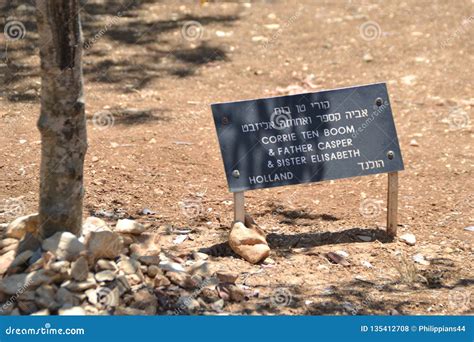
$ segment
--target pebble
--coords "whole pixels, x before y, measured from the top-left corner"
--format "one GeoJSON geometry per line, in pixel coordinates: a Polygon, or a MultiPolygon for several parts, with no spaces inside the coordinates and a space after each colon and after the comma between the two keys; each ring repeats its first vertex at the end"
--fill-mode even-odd
{"type": "Polygon", "coordinates": [[[15,254],[16,254],[15,250],[12,250],[0,256],[0,276],[4,274],[8,269],[15,258],[15,254]]]}
{"type": "Polygon", "coordinates": [[[368,242],[372,241],[372,237],[371,236],[363,235],[357,235],[357,238],[362,241],[367,242],[368,242]]]}
{"type": "Polygon", "coordinates": [[[150,265],[149,267],[148,265],[147,272],[148,276],[152,277],[150,278],[155,278],[158,273],[161,273],[161,268],[160,268],[156,265],[150,265]]]}
{"type": "Polygon", "coordinates": [[[185,272],[185,270],[183,266],[181,264],[173,262],[166,260],[159,262],[159,264],[158,266],[165,271],[176,272],[185,272]]]}
{"type": "Polygon", "coordinates": [[[116,224],[115,231],[119,233],[128,234],[138,235],[144,232],[145,230],[145,226],[133,220],[129,219],[119,219],[116,224]]]}
{"type": "Polygon", "coordinates": [[[235,284],[235,283],[239,276],[239,274],[235,273],[228,272],[224,271],[218,271],[214,274],[220,282],[225,283],[235,284]]]}
{"type": "Polygon", "coordinates": [[[9,295],[16,294],[23,286],[27,286],[30,291],[42,284],[47,284],[52,283],[54,279],[47,271],[43,270],[39,270],[28,273],[15,274],[8,277],[2,279],[0,283],[0,291],[9,295]]]}
{"type": "Polygon", "coordinates": [[[418,253],[414,255],[413,255],[412,259],[417,263],[427,266],[430,265],[430,262],[427,260],[425,258],[422,254],[418,253]]]}
{"type": "Polygon", "coordinates": [[[411,139],[409,145],[410,143],[410,146],[418,147],[419,145],[419,144],[415,139],[411,139]]]}
{"type": "Polygon", "coordinates": [[[216,311],[222,311],[224,307],[225,303],[226,302],[222,299],[219,299],[211,304],[211,308],[216,311]]]}
{"type": "Polygon", "coordinates": [[[474,226],[467,226],[469,227],[465,227],[464,230],[472,232],[474,232],[474,226]]]}
{"type": "Polygon", "coordinates": [[[120,260],[117,265],[119,269],[123,271],[126,274],[135,274],[140,265],[139,264],[136,260],[123,255],[124,256],[121,256],[120,260]]]}
{"type": "Polygon", "coordinates": [[[80,256],[76,261],[72,263],[71,268],[71,276],[74,280],[78,281],[82,281],[86,280],[88,276],[89,268],[87,260],[84,256],[80,256]]]}
{"type": "Polygon", "coordinates": [[[113,281],[115,278],[115,274],[113,271],[109,270],[105,270],[95,274],[95,278],[97,282],[104,282],[113,281]]]}
{"type": "Polygon", "coordinates": [[[96,269],[97,271],[108,270],[116,271],[118,268],[117,264],[113,261],[104,259],[99,259],[96,264],[96,269]]]}
{"type": "Polygon", "coordinates": [[[407,233],[403,234],[399,237],[400,241],[401,241],[411,246],[414,246],[416,243],[416,239],[415,235],[414,235],[410,233],[407,233]]]}
{"type": "Polygon", "coordinates": [[[363,56],[363,61],[368,62],[374,61],[373,60],[373,58],[371,54],[369,53],[365,53],[363,56]]]}

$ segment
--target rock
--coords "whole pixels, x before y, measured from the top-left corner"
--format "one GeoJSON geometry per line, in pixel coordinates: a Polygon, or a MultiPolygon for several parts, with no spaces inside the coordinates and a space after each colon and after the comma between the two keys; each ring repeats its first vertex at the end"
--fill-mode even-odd
{"type": "Polygon", "coordinates": [[[160,273],[156,275],[154,279],[154,287],[166,287],[170,285],[171,283],[169,279],[164,275],[160,273]]]}
{"type": "Polygon", "coordinates": [[[357,235],[357,238],[362,241],[367,242],[368,242],[372,241],[372,237],[371,236],[363,235],[357,235]]]}
{"type": "Polygon", "coordinates": [[[83,281],[87,279],[89,271],[89,268],[87,260],[84,256],[80,256],[76,261],[71,264],[71,276],[74,280],[79,281],[83,281]]]}
{"type": "Polygon", "coordinates": [[[115,288],[119,291],[119,295],[121,296],[125,293],[131,290],[131,287],[125,275],[120,275],[118,276],[117,276],[111,287],[115,288]]]}
{"type": "Polygon", "coordinates": [[[22,240],[20,241],[18,246],[17,253],[21,253],[25,251],[30,251],[34,252],[41,248],[41,241],[31,233],[27,232],[22,240]]]}
{"type": "Polygon", "coordinates": [[[33,251],[27,250],[23,252],[19,254],[18,254],[12,262],[10,266],[10,268],[14,268],[16,267],[23,266],[26,264],[33,254],[33,251]]]}
{"type": "Polygon", "coordinates": [[[59,306],[71,305],[70,306],[78,305],[79,303],[78,299],[68,290],[66,288],[60,287],[56,293],[55,299],[59,306]]]}
{"type": "Polygon", "coordinates": [[[39,215],[36,213],[16,218],[15,220],[10,223],[6,229],[5,233],[7,237],[19,239],[23,238],[28,231],[34,235],[37,235],[37,233],[39,222],[39,215]]]}
{"type": "Polygon", "coordinates": [[[245,291],[241,288],[236,285],[232,284],[229,284],[225,286],[228,288],[229,292],[230,300],[236,302],[240,302],[244,300],[246,296],[245,291]]]}
{"type": "Polygon", "coordinates": [[[368,63],[369,62],[373,61],[373,57],[372,56],[370,53],[365,53],[363,56],[363,61],[368,63]]]}
{"type": "Polygon", "coordinates": [[[265,239],[264,232],[257,228],[246,228],[242,222],[236,222],[231,231],[229,237],[229,244],[234,252],[252,264],[258,263],[270,255],[270,249],[265,239]]]}
{"type": "Polygon", "coordinates": [[[275,264],[275,260],[274,260],[271,258],[266,258],[263,262],[264,265],[271,265],[275,264]]]}
{"type": "Polygon", "coordinates": [[[76,281],[67,281],[60,285],[70,291],[75,292],[82,292],[88,289],[93,288],[97,286],[97,284],[94,277],[91,272],[90,274],[89,272],[87,279],[83,281],[78,282],[76,281]]]}
{"type": "Polygon", "coordinates": [[[145,226],[133,220],[129,219],[119,219],[114,230],[119,233],[139,235],[145,231],[145,226]]]}
{"type": "Polygon", "coordinates": [[[193,255],[193,259],[197,261],[200,260],[206,260],[210,257],[207,254],[199,252],[194,251],[192,255],[193,255]]]}
{"type": "Polygon", "coordinates": [[[156,265],[150,265],[149,267],[148,265],[147,272],[148,276],[152,277],[150,278],[155,278],[157,274],[162,272],[160,268],[156,265]]]}
{"type": "Polygon", "coordinates": [[[218,300],[212,303],[211,306],[212,309],[219,312],[223,310],[225,303],[223,299],[218,299],[218,300]]]}
{"type": "Polygon", "coordinates": [[[416,239],[415,235],[414,235],[410,233],[407,233],[403,234],[399,237],[400,241],[401,241],[411,246],[414,246],[416,243],[416,239]]]}
{"type": "Polygon", "coordinates": [[[15,258],[15,250],[12,250],[0,256],[0,276],[4,274],[8,269],[15,258]]]}
{"type": "Polygon", "coordinates": [[[84,244],[73,234],[69,232],[59,232],[43,241],[42,246],[43,250],[52,252],[55,255],[60,259],[66,260],[70,261],[78,258],[81,252],[85,250],[84,244]]]}
{"type": "Polygon", "coordinates": [[[194,297],[190,296],[184,296],[180,297],[177,303],[177,310],[195,311],[195,310],[199,309],[200,305],[199,301],[197,301],[194,297]]]}
{"type": "Polygon", "coordinates": [[[17,252],[16,251],[17,249],[19,244],[18,241],[16,243],[5,247],[1,249],[0,254],[1,255],[3,255],[11,251],[17,252]]]}
{"type": "Polygon", "coordinates": [[[34,301],[26,300],[19,300],[17,304],[17,306],[24,315],[29,315],[39,310],[38,309],[38,308],[34,301]]]}
{"type": "Polygon", "coordinates": [[[185,272],[185,270],[183,266],[181,264],[169,261],[170,260],[163,260],[165,261],[161,261],[158,266],[165,271],[176,272],[185,272]]]}
{"type": "Polygon", "coordinates": [[[419,144],[415,139],[411,139],[409,145],[411,146],[418,147],[419,145],[419,144]]]}
{"type": "Polygon", "coordinates": [[[56,289],[53,285],[46,284],[41,286],[36,290],[36,296],[35,301],[37,305],[41,308],[52,309],[56,308],[59,306],[55,300],[56,294],[56,289]]]}
{"type": "Polygon", "coordinates": [[[91,232],[88,237],[86,244],[88,250],[93,260],[100,258],[114,259],[120,254],[123,248],[122,240],[118,234],[114,232],[110,231],[101,231],[97,232],[91,232]]]}
{"type": "Polygon", "coordinates": [[[158,305],[158,302],[154,294],[149,292],[147,289],[142,289],[133,294],[133,302],[131,306],[129,307],[133,308],[143,310],[149,315],[153,315],[156,314],[156,310],[158,305]]]}
{"type": "Polygon", "coordinates": [[[113,271],[109,270],[105,270],[95,274],[95,278],[97,282],[101,282],[112,281],[115,279],[115,274],[113,271]]]}
{"type": "Polygon", "coordinates": [[[326,254],[326,257],[332,262],[336,264],[339,264],[346,267],[351,265],[350,264],[343,256],[333,252],[330,252],[326,254]]]}
{"type": "Polygon", "coordinates": [[[367,268],[373,268],[373,266],[370,262],[363,260],[362,262],[361,260],[361,265],[367,268]]]}
{"type": "Polygon", "coordinates": [[[39,270],[28,273],[15,274],[5,278],[0,282],[0,291],[9,295],[17,294],[17,291],[23,292],[25,288],[32,290],[36,288],[42,284],[48,284],[54,281],[56,279],[45,270],[39,270]]]}
{"type": "Polygon", "coordinates": [[[208,262],[204,260],[201,260],[196,262],[189,267],[188,272],[189,273],[193,275],[195,274],[203,276],[206,276],[210,274],[209,265],[209,263],[208,262]]]}
{"type": "Polygon", "coordinates": [[[108,260],[104,259],[99,259],[96,264],[96,271],[109,270],[115,271],[119,269],[118,268],[117,264],[113,261],[108,260]]]}
{"type": "Polygon", "coordinates": [[[114,288],[112,289],[105,287],[101,287],[96,290],[97,303],[101,305],[101,306],[110,307],[117,307],[120,303],[120,293],[118,288],[114,288]]]}
{"type": "Polygon", "coordinates": [[[111,231],[111,229],[105,221],[99,218],[90,216],[86,219],[83,224],[82,235],[86,237],[87,236],[92,232],[109,231],[111,231]]]}
{"type": "Polygon", "coordinates": [[[70,266],[70,262],[69,261],[61,260],[59,261],[53,262],[49,264],[49,269],[55,272],[60,273],[67,273],[70,266]]]}
{"type": "Polygon", "coordinates": [[[0,240],[0,249],[2,249],[9,246],[14,245],[18,245],[19,242],[18,239],[14,238],[7,238],[0,240]]]}
{"type": "Polygon", "coordinates": [[[204,299],[204,301],[208,303],[212,303],[219,299],[219,297],[218,293],[215,288],[205,287],[201,289],[200,297],[204,299]]]}
{"type": "Polygon", "coordinates": [[[124,255],[122,255],[117,265],[119,269],[128,275],[131,274],[135,274],[140,266],[139,262],[134,259],[128,257],[124,255]]]}
{"type": "Polygon", "coordinates": [[[217,278],[218,278],[220,282],[224,283],[228,283],[235,284],[236,280],[237,280],[239,275],[238,274],[224,271],[219,271],[214,274],[217,278]]]}
{"type": "Polygon", "coordinates": [[[349,257],[349,253],[343,250],[339,250],[335,252],[337,254],[343,258],[347,258],[349,257]]]}
{"type": "Polygon", "coordinates": [[[416,75],[408,75],[401,78],[401,82],[406,85],[410,85],[414,84],[417,77],[416,75]]]}
{"type": "Polygon", "coordinates": [[[59,315],[74,316],[79,316],[86,315],[86,311],[80,306],[74,306],[74,307],[59,309],[58,313],[59,315]]]}
{"type": "Polygon", "coordinates": [[[129,246],[132,256],[137,256],[137,257],[141,256],[150,255],[159,255],[161,250],[160,245],[160,235],[155,232],[153,233],[144,233],[140,235],[135,236],[136,242],[137,243],[133,243],[129,246]]]}
{"type": "Polygon", "coordinates": [[[417,263],[427,266],[430,265],[430,262],[427,260],[425,258],[422,254],[418,253],[414,255],[413,255],[412,259],[417,263]]]}
{"type": "Polygon", "coordinates": [[[159,265],[161,261],[159,256],[155,255],[146,255],[138,258],[138,260],[142,263],[146,265],[159,265]]]}
{"type": "Polygon", "coordinates": [[[199,285],[197,281],[188,274],[187,273],[179,272],[167,272],[166,276],[167,276],[172,283],[181,287],[185,289],[192,289],[198,286],[199,285]]]}
{"type": "Polygon", "coordinates": [[[464,230],[472,232],[474,232],[474,226],[468,226],[464,228],[464,230]]]}

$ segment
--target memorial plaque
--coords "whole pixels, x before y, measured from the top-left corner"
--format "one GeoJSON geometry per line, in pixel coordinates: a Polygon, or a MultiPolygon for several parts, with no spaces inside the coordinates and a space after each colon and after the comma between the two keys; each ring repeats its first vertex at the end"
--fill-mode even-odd
{"type": "Polygon", "coordinates": [[[391,172],[403,170],[403,163],[389,100],[387,89],[384,83],[374,84],[309,93],[235,102],[212,104],[212,110],[230,192],[239,192],[247,190],[336,179],[391,172]]]}

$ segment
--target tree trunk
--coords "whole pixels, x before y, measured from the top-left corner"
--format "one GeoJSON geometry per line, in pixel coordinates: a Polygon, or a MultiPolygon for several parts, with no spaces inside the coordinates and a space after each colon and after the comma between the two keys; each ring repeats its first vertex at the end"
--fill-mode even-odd
{"type": "Polygon", "coordinates": [[[85,109],[83,95],[82,66],[82,38],[79,14],[79,0],[36,0],[36,11],[41,63],[41,111],[38,124],[42,142],[41,153],[40,186],[39,216],[41,237],[46,238],[59,231],[68,231],[79,236],[82,226],[83,192],[83,167],[87,144],[85,109]]]}

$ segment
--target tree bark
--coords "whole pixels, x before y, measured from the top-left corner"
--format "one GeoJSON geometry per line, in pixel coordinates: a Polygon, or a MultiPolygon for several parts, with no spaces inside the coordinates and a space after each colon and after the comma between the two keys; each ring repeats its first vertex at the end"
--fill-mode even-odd
{"type": "Polygon", "coordinates": [[[79,14],[79,0],[36,0],[36,9],[41,65],[41,113],[37,124],[41,135],[40,199],[39,206],[40,234],[44,239],[59,231],[68,231],[79,236],[82,226],[83,194],[83,167],[87,144],[85,109],[83,97],[82,61],[82,38],[79,14]]]}

